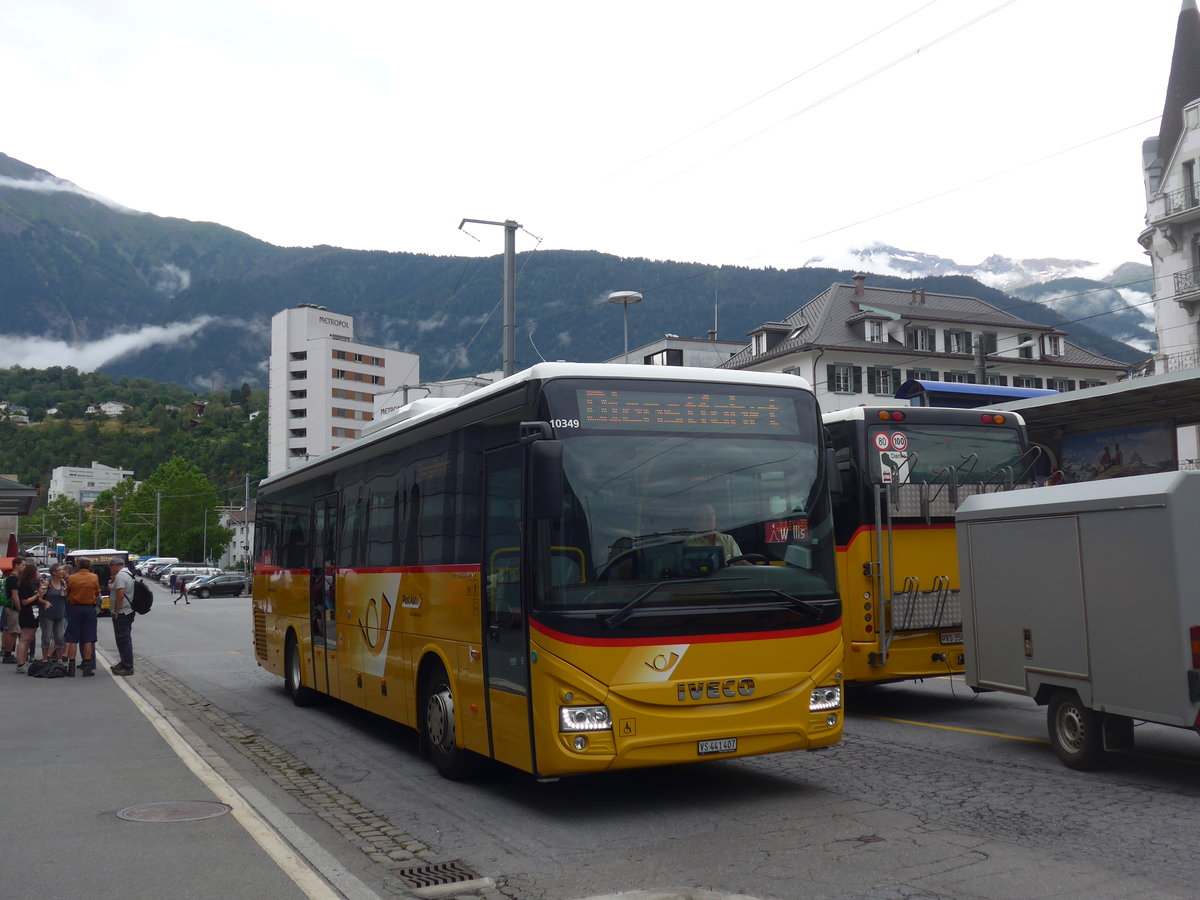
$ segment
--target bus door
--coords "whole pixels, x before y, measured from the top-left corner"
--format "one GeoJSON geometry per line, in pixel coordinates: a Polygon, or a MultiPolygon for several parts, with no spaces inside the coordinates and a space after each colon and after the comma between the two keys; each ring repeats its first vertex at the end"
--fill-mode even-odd
{"type": "Polygon", "coordinates": [[[310,621],[314,687],[333,696],[338,696],[337,658],[338,642],[336,607],[336,549],[338,508],[338,495],[334,493],[317,498],[313,506],[310,548],[310,621]]]}
{"type": "Polygon", "coordinates": [[[485,497],[482,574],[485,614],[483,618],[486,692],[491,756],[500,761],[526,771],[533,771],[528,659],[529,655],[529,633],[521,593],[522,448],[509,447],[486,454],[485,467],[485,497]]]}

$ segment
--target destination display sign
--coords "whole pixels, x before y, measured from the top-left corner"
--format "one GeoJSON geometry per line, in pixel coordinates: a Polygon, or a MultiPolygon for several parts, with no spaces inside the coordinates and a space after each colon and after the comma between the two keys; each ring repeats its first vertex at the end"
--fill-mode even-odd
{"type": "Polygon", "coordinates": [[[584,429],[600,429],[604,428],[701,431],[708,430],[735,431],[762,434],[795,434],[798,426],[795,400],[783,393],[775,394],[722,391],[687,391],[605,388],[601,389],[581,389],[576,392],[579,417],[577,427],[584,429]]]}

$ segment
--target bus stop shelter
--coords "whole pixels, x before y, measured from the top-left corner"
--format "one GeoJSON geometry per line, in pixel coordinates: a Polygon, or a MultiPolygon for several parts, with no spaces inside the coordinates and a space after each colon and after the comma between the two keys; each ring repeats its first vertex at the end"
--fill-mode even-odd
{"type": "Polygon", "coordinates": [[[997,403],[998,407],[1020,413],[1026,422],[1030,440],[1050,450],[1056,464],[1065,468],[1076,463],[1092,470],[1092,477],[1110,477],[1197,467],[1197,428],[1200,423],[1200,368],[1185,371],[1148,376],[1062,394],[997,403]],[[1105,450],[1109,452],[1109,466],[1102,464],[1105,450]]]}

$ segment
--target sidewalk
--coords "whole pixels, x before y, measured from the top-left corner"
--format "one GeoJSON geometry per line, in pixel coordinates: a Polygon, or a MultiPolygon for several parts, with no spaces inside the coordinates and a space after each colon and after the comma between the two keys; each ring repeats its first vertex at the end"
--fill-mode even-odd
{"type": "Polygon", "coordinates": [[[205,763],[136,691],[136,685],[107,672],[116,655],[103,650],[102,638],[96,677],[44,679],[15,674],[16,665],[0,665],[0,750],[7,770],[0,813],[5,880],[34,896],[90,898],[254,896],[290,898],[342,896],[328,888],[205,763]]]}

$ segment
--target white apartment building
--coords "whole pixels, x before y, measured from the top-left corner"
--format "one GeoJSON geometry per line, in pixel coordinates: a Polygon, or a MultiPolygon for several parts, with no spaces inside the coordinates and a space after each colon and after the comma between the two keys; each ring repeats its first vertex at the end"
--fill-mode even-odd
{"type": "MultiPolygon", "coordinates": [[[[634,364],[717,368],[747,346],[747,341],[718,340],[715,332],[709,332],[709,338],[684,338],[671,334],[665,335],[629,352],[629,362],[634,364]]],[[[610,363],[625,363],[625,353],[606,361],[610,363]]]]}
{"type": "Polygon", "coordinates": [[[358,437],[365,423],[373,420],[376,394],[419,383],[419,357],[409,353],[355,342],[353,317],[310,304],[302,304],[272,316],[269,367],[269,401],[268,476],[280,473],[299,461],[333,450],[358,437]]]}
{"type": "MultiPolygon", "coordinates": [[[[1200,164],[1200,13],[1195,0],[1184,0],[1177,22],[1173,55],[1158,136],[1143,141],[1143,175],[1146,198],[1145,226],[1138,237],[1153,270],[1153,291],[1156,323],[1157,351],[1139,374],[1165,374],[1200,369],[1200,174],[1196,171],[1200,164]]],[[[1200,429],[1190,426],[1180,429],[1178,436],[1180,457],[1196,457],[1200,452],[1200,429]]]]}
{"type": "Polygon", "coordinates": [[[90,506],[101,492],[112,488],[122,481],[133,477],[134,471],[107,466],[97,461],[93,461],[90,468],[74,467],[57,467],[52,470],[49,486],[49,500],[65,495],[86,506],[90,506]]]}
{"type": "Polygon", "coordinates": [[[1055,327],[1025,321],[975,297],[867,286],[867,275],[855,275],[853,285],[836,283],[780,322],[767,322],[750,332],[751,343],[723,364],[723,368],[790,373],[803,377],[813,386],[823,411],[900,402],[893,399],[902,382],[913,380],[943,381],[1071,391],[1115,382],[1128,371],[1122,363],[1094,354],[1066,340],[1066,334],[1055,327]],[[983,349],[982,363],[976,352],[983,349]]]}

